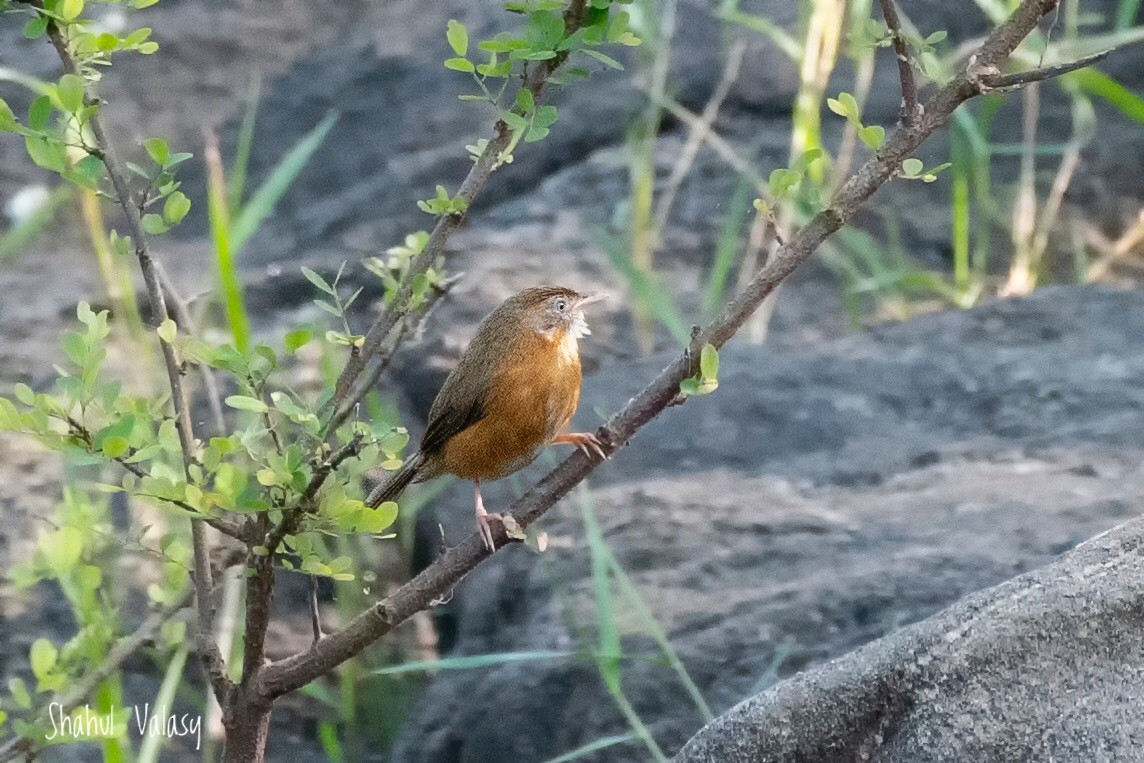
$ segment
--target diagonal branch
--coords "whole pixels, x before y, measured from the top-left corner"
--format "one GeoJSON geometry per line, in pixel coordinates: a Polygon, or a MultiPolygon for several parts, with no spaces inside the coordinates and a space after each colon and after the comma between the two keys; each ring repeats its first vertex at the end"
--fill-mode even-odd
{"type": "MultiPolygon", "coordinates": [[[[115,197],[125,216],[129,233],[132,239],[148,296],[153,320],[160,324],[170,317],[156,264],[151,255],[148,238],[142,228],[140,211],[106,133],[98,110],[88,120],[96,143],[88,152],[102,160],[115,192],[115,197]]],[[[216,694],[225,694],[230,686],[221,653],[213,638],[211,623],[213,615],[210,598],[212,586],[208,544],[202,523],[192,519],[191,525],[197,610],[198,651],[216,694]]],[[[190,467],[194,463],[195,441],[189,404],[184,390],[182,365],[176,346],[160,339],[182,453],[185,471],[190,480],[190,467]]],[[[80,75],[67,41],[57,23],[49,16],[48,35],[67,73],[80,75]]],[[[94,88],[87,83],[84,94],[84,103],[102,104],[94,88]]]]}
{"type": "Polygon", "coordinates": [[[879,0],[885,22],[890,32],[897,62],[902,94],[901,113],[900,120],[903,125],[913,124],[920,116],[919,109],[918,93],[906,37],[893,0],[879,0]]]}
{"type": "MultiPolygon", "coordinates": [[[[678,398],[681,381],[693,374],[700,348],[707,343],[719,347],[731,338],[779,284],[815,252],[819,245],[847,222],[865,201],[900,169],[901,162],[947,122],[959,105],[988,88],[974,76],[970,65],[928,101],[917,120],[898,129],[882,148],[840,187],[829,205],[780,247],[715,321],[695,335],[689,347],[597,433],[607,454],[613,453],[678,398]]],[[[350,621],[343,629],[324,638],[306,651],[265,667],[257,689],[270,699],[304,686],[359,652],[417,612],[433,606],[470,571],[490,555],[476,533],[446,553],[409,582],[350,621]]],[[[511,514],[522,527],[530,526],[599,464],[577,451],[532,487],[511,506],[511,514]]],[[[1024,0],[1007,21],[993,31],[979,49],[974,60],[979,66],[998,68],[1044,16],[1054,10],[1060,0],[1024,0]]],[[[496,539],[498,547],[509,541],[499,527],[496,539]]]]}

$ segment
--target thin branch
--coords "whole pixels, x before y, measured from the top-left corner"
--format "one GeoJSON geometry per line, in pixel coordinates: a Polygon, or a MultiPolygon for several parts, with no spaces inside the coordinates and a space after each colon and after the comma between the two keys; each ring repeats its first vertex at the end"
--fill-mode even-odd
{"type": "MultiPolygon", "coordinates": [[[[88,120],[96,144],[88,150],[103,162],[115,192],[116,199],[126,218],[127,229],[132,239],[148,296],[153,320],[160,324],[169,318],[165,296],[141,221],[140,211],[106,133],[100,112],[96,111],[88,120]]],[[[231,687],[218,647],[213,638],[210,593],[212,585],[208,545],[202,523],[192,519],[191,526],[198,617],[197,622],[198,651],[216,694],[225,694],[231,687]]],[[[186,474],[190,480],[190,466],[194,463],[195,441],[190,409],[182,382],[182,365],[176,346],[160,339],[186,474]]],[[[49,17],[47,32],[66,72],[79,77],[80,73],[59,25],[49,17]]],[[[84,103],[103,104],[94,88],[87,83],[84,93],[84,103]]]]}
{"type": "MultiPolygon", "coordinates": [[[[133,632],[121,638],[109,651],[100,664],[73,684],[66,693],[54,696],[46,707],[55,707],[61,713],[66,715],[88,699],[101,683],[119,669],[124,662],[152,640],[164,624],[183,610],[190,598],[191,592],[189,588],[178,600],[148,615],[133,632]]],[[[34,749],[34,743],[27,738],[16,737],[7,741],[0,749],[0,763],[13,760],[23,755],[31,756],[34,749]]],[[[36,721],[43,724],[49,720],[48,711],[42,711],[36,721]]]]}
{"type": "MultiPolygon", "coordinates": [[[[195,324],[190,312],[187,300],[180,295],[161,262],[155,261],[155,266],[159,281],[166,294],[177,323],[185,332],[194,333],[195,324]]],[[[227,426],[222,401],[222,395],[212,368],[205,364],[197,365],[203,381],[203,387],[212,415],[215,433],[221,436],[226,433],[227,426]]]]}
{"type": "Polygon", "coordinates": [[[424,321],[441,298],[445,296],[456,281],[456,278],[448,280],[431,290],[422,303],[414,310],[405,315],[391,340],[384,345],[375,356],[370,369],[364,380],[360,380],[355,391],[341,408],[335,412],[327,428],[331,433],[345,423],[353,414],[359,402],[374,387],[407,337],[416,335],[424,321]]]}
{"type": "MultiPolygon", "coordinates": [[[[163,498],[157,499],[171,504],[191,514],[200,515],[201,520],[223,533],[237,540],[246,542],[246,535],[241,524],[224,517],[213,517],[202,515],[200,511],[184,501],[177,499],[163,498]]],[[[66,419],[72,434],[82,439],[90,452],[95,453],[92,435],[84,425],[69,414],[66,419]]],[[[126,471],[140,479],[149,476],[138,464],[130,461],[132,453],[111,459],[126,471]]]]}
{"type": "MultiPolygon", "coordinates": [[[[423,250],[412,259],[401,287],[390,305],[380,313],[365,335],[360,352],[351,354],[335,385],[334,393],[325,408],[336,412],[354,407],[369,389],[356,383],[369,366],[375,363],[387,339],[400,324],[408,309],[414,280],[428,271],[443,254],[446,243],[461,225],[487,179],[501,163],[503,153],[511,144],[512,134],[504,120],[497,120],[493,135],[462,183],[455,197],[464,201],[466,212],[439,217],[423,250]]],[[[524,86],[533,93],[534,100],[539,101],[547,85],[549,77],[564,63],[570,53],[563,51],[551,59],[538,62],[526,72],[524,86]]],[[[573,0],[564,16],[566,34],[571,35],[582,26],[587,10],[587,0],[573,0]]],[[[333,429],[327,426],[327,434],[333,429]]]]}
{"type": "MultiPolygon", "coordinates": [[[[739,39],[734,42],[727,55],[727,60],[720,80],[715,90],[705,105],[697,123],[689,123],[688,136],[669,177],[655,215],[657,235],[662,235],[675,198],[682,183],[689,172],[701,147],[712,133],[712,129],[722,105],[739,76],[747,47],[745,39],[739,39]]],[[[662,103],[656,103],[662,109],[662,103]]],[[[657,93],[662,96],[662,90],[657,93]]]]}
{"type": "Polygon", "coordinates": [[[902,93],[901,112],[900,120],[903,125],[908,125],[920,118],[918,92],[906,37],[893,0],[879,0],[885,22],[890,32],[897,62],[902,93]]]}
{"type": "Polygon", "coordinates": [[[1008,74],[982,72],[978,74],[978,82],[981,92],[988,92],[1012,90],[1030,84],[1057,77],[1093,65],[1106,57],[1117,48],[1112,48],[1074,61],[1008,74]]]}
{"type": "MultiPolygon", "coordinates": [[[[819,247],[825,239],[843,226],[866,200],[899,170],[902,161],[948,121],[960,104],[983,91],[968,67],[929,100],[917,121],[898,129],[879,152],[867,161],[837,192],[829,205],[782,245],[715,321],[695,335],[689,347],[597,433],[606,454],[613,453],[678,398],[680,382],[693,374],[700,348],[707,343],[720,347],[737,332],[771,292],[819,247]]],[[[407,583],[304,652],[271,664],[263,669],[257,689],[270,699],[300,688],[355,655],[415,613],[433,606],[490,553],[474,533],[407,583]]],[[[521,527],[531,525],[600,463],[576,451],[512,504],[510,513],[521,527]]],[[[1046,14],[1052,11],[1060,0],[1024,0],[1009,19],[991,33],[975,57],[980,66],[998,67],[1046,14]]],[[[497,547],[509,542],[499,525],[495,534],[497,547]]]]}

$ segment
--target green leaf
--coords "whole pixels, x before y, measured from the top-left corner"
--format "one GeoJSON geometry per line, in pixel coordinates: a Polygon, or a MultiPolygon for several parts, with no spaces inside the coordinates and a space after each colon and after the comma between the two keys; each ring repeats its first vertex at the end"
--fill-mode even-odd
{"type": "Polygon", "coordinates": [[[168,344],[174,343],[177,335],[177,326],[174,320],[167,318],[162,323],[155,331],[161,339],[168,344]]]}
{"type": "Polygon", "coordinates": [[[130,445],[126,437],[119,436],[111,436],[104,439],[102,446],[103,454],[110,459],[115,459],[123,456],[128,452],[130,445]]]}
{"type": "Polygon", "coordinates": [[[922,171],[924,166],[922,161],[916,158],[911,157],[902,162],[902,168],[903,174],[907,177],[916,177],[922,171]]]}
{"type": "Polygon", "coordinates": [[[225,404],[235,409],[263,413],[269,410],[268,406],[262,400],[248,396],[236,395],[232,395],[225,399],[225,404]]]}
{"type": "Polygon", "coordinates": [[[170,228],[159,214],[149,213],[143,216],[141,220],[141,224],[144,231],[150,234],[155,235],[164,233],[170,228]]]}
{"type": "Polygon", "coordinates": [[[449,45],[457,56],[466,56],[469,43],[468,33],[466,27],[461,23],[454,19],[450,19],[447,25],[447,32],[446,34],[449,45]]]}
{"type": "Polygon", "coordinates": [[[355,529],[358,533],[375,534],[381,532],[391,526],[398,516],[398,504],[392,501],[388,501],[381,504],[375,509],[365,507],[362,511],[361,517],[355,529]]]}
{"type": "Polygon", "coordinates": [[[103,32],[98,35],[96,39],[96,47],[101,52],[112,52],[118,49],[120,45],[120,41],[117,36],[108,32],[103,32]]]}
{"type": "Polygon", "coordinates": [[[31,646],[29,656],[30,666],[34,676],[41,680],[48,676],[57,663],[58,655],[58,650],[52,642],[45,638],[37,638],[31,646]]]}
{"type": "Polygon", "coordinates": [[[332,296],[336,296],[336,291],[321,275],[306,266],[302,266],[301,271],[305,278],[322,291],[332,296]]]}
{"type": "Polygon", "coordinates": [[[35,39],[43,36],[46,32],[49,21],[48,16],[36,16],[28,21],[23,28],[23,36],[29,39],[35,39]]]}
{"type": "Polygon", "coordinates": [[[163,217],[167,223],[173,225],[179,223],[184,218],[191,208],[191,202],[187,196],[180,191],[175,191],[168,196],[164,204],[163,213],[163,217]]]}
{"type": "Polygon", "coordinates": [[[717,349],[709,343],[702,348],[700,355],[700,373],[704,379],[713,380],[717,378],[719,367],[719,357],[717,349]]]}
{"type": "Polygon", "coordinates": [[[27,384],[21,383],[17,383],[14,387],[14,394],[18,401],[26,405],[30,406],[34,404],[35,393],[27,384]]]}
{"type": "Polygon", "coordinates": [[[26,136],[25,141],[25,146],[30,158],[39,166],[54,172],[60,173],[66,171],[66,148],[60,143],[53,139],[48,139],[35,136],[26,136]]]}
{"type": "Polygon", "coordinates": [[[17,705],[24,709],[30,709],[32,705],[31,697],[24,681],[17,677],[8,680],[8,686],[9,692],[17,705]]]}
{"type": "Polygon", "coordinates": [[[451,58],[444,61],[444,66],[449,69],[464,72],[474,72],[476,67],[473,62],[465,58],[451,58]]]}
{"type": "Polygon", "coordinates": [[[581,52],[591,57],[604,64],[608,67],[613,69],[620,70],[624,69],[623,65],[613,58],[596,50],[585,48],[581,52]]]}
{"type": "Polygon", "coordinates": [[[877,125],[863,126],[858,131],[858,135],[864,144],[870,148],[875,150],[881,147],[885,138],[885,131],[883,127],[877,125]]]}
{"type": "Polygon", "coordinates": [[[144,141],[144,147],[146,151],[155,163],[161,166],[165,166],[170,157],[170,152],[169,147],[166,141],[160,138],[152,138],[144,141]]]}
{"type": "Polygon", "coordinates": [[[314,332],[307,329],[296,329],[287,332],[284,338],[284,346],[287,353],[293,353],[310,342],[314,337],[314,332]]]}
{"type": "Polygon", "coordinates": [[[30,129],[40,131],[46,128],[52,112],[52,104],[50,96],[44,95],[34,100],[30,106],[27,121],[30,129]]]}
{"type": "Polygon", "coordinates": [[[79,111],[84,105],[84,82],[82,78],[73,74],[64,74],[56,85],[56,91],[61,105],[65,110],[73,113],[79,111]]]}
{"type": "Polygon", "coordinates": [[[41,539],[40,550],[50,568],[58,574],[62,574],[74,567],[82,555],[83,543],[83,536],[80,529],[66,524],[53,533],[41,539]]]}
{"type": "Polygon", "coordinates": [[[523,87],[517,92],[516,101],[518,106],[523,113],[531,113],[535,108],[534,98],[532,92],[527,87],[523,87]]]}
{"type": "Polygon", "coordinates": [[[78,17],[82,13],[84,6],[84,0],[63,0],[59,7],[60,13],[64,21],[72,21],[78,17]]]}
{"type": "Polygon", "coordinates": [[[946,39],[947,35],[947,31],[943,30],[938,30],[926,37],[924,41],[926,45],[933,45],[946,39]]]}
{"type": "Polygon", "coordinates": [[[16,131],[18,127],[18,123],[12,110],[5,100],[0,99],[0,131],[7,132],[11,132],[16,131]]]}

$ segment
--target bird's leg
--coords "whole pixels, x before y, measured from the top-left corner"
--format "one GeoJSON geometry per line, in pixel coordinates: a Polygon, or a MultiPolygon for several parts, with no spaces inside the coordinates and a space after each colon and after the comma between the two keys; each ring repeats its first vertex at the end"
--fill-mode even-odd
{"type": "Polygon", "coordinates": [[[588,433],[565,433],[557,435],[552,441],[552,444],[568,444],[573,445],[585,453],[590,459],[597,455],[601,460],[606,460],[608,456],[603,449],[602,443],[594,434],[588,433]]]}
{"type": "Polygon", "coordinates": [[[501,521],[502,518],[500,514],[489,514],[484,507],[482,496],[480,490],[480,484],[478,480],[475,483],[475,509],[477,528],[484,545],[490,552],[494,552],[496,549],[491,527],[490,520],[494,520],[501,521]]]}

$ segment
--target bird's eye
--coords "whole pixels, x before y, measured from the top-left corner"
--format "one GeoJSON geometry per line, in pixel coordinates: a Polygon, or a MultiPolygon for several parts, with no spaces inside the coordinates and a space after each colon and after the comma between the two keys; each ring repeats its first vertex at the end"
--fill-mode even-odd
{"type": "Polygon", "coordinates": [[[563,298],[555,300],[555,307],[557,311],[562,312],[566,310],[567,306],[567,302],[563,298]]]}

